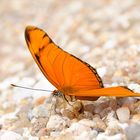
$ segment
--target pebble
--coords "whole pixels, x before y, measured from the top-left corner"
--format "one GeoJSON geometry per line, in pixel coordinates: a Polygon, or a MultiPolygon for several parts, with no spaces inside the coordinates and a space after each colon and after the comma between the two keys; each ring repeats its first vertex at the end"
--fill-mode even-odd
{"type": "Polygon", "coordinates": [[[37,137],[41,137],[47,135],[47,131],[46,128],[42,128],[38,131],[37,136],[37,137]]]}
{"type": "Polygon", "coordinates": [[[62,117],[58,115],[54,115],[50,116],[50,117],[48,121],[46,126],[47,130],[52,131],[58,131],[63,130],[63,129],[68,127],[70,122],[69,123],[69,119],[64,117],[62,117]]]}
{"type": "Polygon", "coordinates": [[[140,113],[140,101],[139,101],[134,104],[134,108],[133,112],[136,113],[140,113]]]}
{"type": "Polygon", "coordinates": [[[93,118],[93,114],[87,111],[82,112],[84,113],[79,114],[78,119],[86,119],[84,118],[88,119],[92,119],[93,118]]]}
{"type": "Polygon", "coordinates": [[[128,122],[130,118],[130,111],[128,107],[123,107],[119,108],[116,110],[117,116],[120,121],[120,122],[125,123],[123,122],[128,122]]]}
{"type": "Polygon", "coordinates": [[[105,131],[106,127],[106,125],[102,119],[100,118],[98,117],[100,116],[95,116],[93,119],[94,122],[96,122],[96,127],[98,127],[94,130],[98,130],[100,132],[105,131]]]}
{"type": "Polygon", "coordinates": [[[46,134],[46,125],[48,121],[48,118],[40,118],[36,119],[32,119],[31,121],[32,125],[31,130],[31,134],[35,136],[36,135],[42,136],[42,135],[46,134]]]}
{"type": "Polygon", "coordinates": [[[103,133],[101,133],[97,136],[96,140],[126,140],[124,135],[122,134],[117,134],[112,136],[108,136],[103,133]]]}
{"type": "Polygon", "coordinates": [[[83,119],[79,121],[79,124],[82,124],[91,128],[93,128],[96,124],[96,122],[92,120],[84,119],[83,119]]]}
{"type": "Polygon", "coordinates": [[[114,121],[119,121],[117,119],[116,112],[114,111],[112,111],[109,113],[108,114],[105,118],[104,120],[107,125],[111,122],[114,121]]]}
{"type": "Polygon", "coordinates": [[[93,114],[94,114],[95,106],[94,104],[90,103],[86,104],[84,104],[84,111],[87,111],[93,114]]]}
{"type": "Polygon", "coordinates": [[[74,134],[70,133],[66,132],[68,133],[61,134],[54,139],[56,140],[76,140],[73,135],[74,134]]]}
{"type": "Polygon", "coordinates": [[[139,122],[140,120],[140,114],[134,114],[131,120],[133,123],[139,122]]]}
{"type": "Polygon", "coordinates": [[[139,123],[135,123],[130,125],[125,129],[125,135],[126,133],[127,140],[139,140],[140,136],[140,124],[139,123]]]}
{"type": "Polygon", "coordinates": [[[0,135],[0,140],[24,140],[21,135],[18,134],[12,131],[3,131],[5,132],[1,132],[0,135]]]}
{"type": "Polygon", "coordinates": [[[128,97],[124,97],[126,98],[121,98],[118,100],[118,104],[121,106],[126,107],[128,107],[130,111],[134,111],[134,105],[137,100],[136,98],[128,97]]]}
{"type": "Polygon", "coordinates": [[[66,130],[66,132],[70,132],[71,133],[75,136],[78,136],[82,133],[86,131],[87,132],[91,131],[92,130],[89,126],[81,124],[77,122],[73,122],[75,123],[72,123],[70,127],[66,130]]]}
{"type": "Polygon", "coordinates": [[[117,45],[116,39],[115,38],[113,39],[107,40],[109,41],[105,43],[103,47],[105,49],[110,49],[116,47],[117,45]]]}
{"type": "MultiPolygon", "coordinates": [[[[58,137],[60,135],[60,131],[51,131],[50,134],[51,137],[58,137]]],[[[62,131],[63,132],[63,131],[62,131]]],[[[63,133],[62,133],[63,134],[63,133]]],[[[64,134],[65,134],[65,133],[64,134]]]]}
{"type": "Polygon", "coordinates": [[[102,117],[104,117],[105,116],[113,110],[115,110],[117,106],[117,103],[115,99],[110,99],[112,100],[103,101],[102,103],[98,103],[96,106],[95,111],[94,109],[94,113],[98,114],[102,117]]]}
{"type": "MultiPolygon", "coordinates": [[[[49,117],[50,113],[48,109],[47,111],[47,107],[44,105],[39,105],[35,107],[34,107],[31,113],[33,114],[31,115],[37,118],[40,117],[49,117]]],[[[49,106],[49,105],[48,104],[48,106],[49,106]]]]}
{"type": "Polygon", "coordinates": [[[34,137],[30,136],[31,137],[27,140],[39,140],[39,138],[38,137],[34,137]]]}
{"type": "Polygon", "coordinates": [[[123,133],[123,130],[117,121],[116,120],[112,121],[114,120],[110,121],[110,123],[109,123],[107,128],[106,128],[105,132],[108,136],[112,136],[120,133],[123,133]]]}
{"type": "Polygon", "coordinates": [[[75,136],[75,140],[81,140],[86,139],[87,140],[91,140],[95,138],[96,138],[96,137],[98,133],[96,130],[91,130],[93,131],[87,132],[85,131],[78,136],[75,136]]]}
{"type": "Polygon", "coordinates": [[[75,117],[78,118],[80,113],[82,112],[83,108],[83,106],[81,102],[79,101],[69,102],[69,105],[68,103],[64,103],[64,100],[61,104],[61,106],[64,105],[62,106],[64,107],[60,107],[60,105],[58,109],[59,109],[58,112],[60,109],[61,114],[64,115],[64,116],[69,118],[72,119],[75,117]]]}
{"type": "Polygon", "coordinates": [[[61,111],[62,115],[63,115],[69,118],[70,119],[74,119],[75,117],[75,113],[68,109],[62,109],[61,111]]]}

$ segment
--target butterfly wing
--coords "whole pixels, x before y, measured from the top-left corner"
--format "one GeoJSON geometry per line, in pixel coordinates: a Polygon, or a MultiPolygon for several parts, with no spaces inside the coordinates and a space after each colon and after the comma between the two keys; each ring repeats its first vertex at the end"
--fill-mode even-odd
{"type": "Polygon", "coordinates": [[[140,95],[126,88],[122,87],[116,87],[102,88],[103,86],[101,79],[97,73],[95,69],[88,64],[79,59],[72,55],[64,51],[56,45],[55,44],[44,31],[36,27],[30,26],[28,26],[25,31],[25,38],[28,45],[30,51],[34,59],[43,73],[46,77],[57,89],[61,91],[65,94],[77,96],[79,98],[84,98],[88,99],[88,97],[110,96],[124,97],[125,96],[140,96],[140,95]]]}
{"type": "MultiPolygon", "coordinates": [[[[43,73],[50,82],[60,91],[64,94],[77,93],[79,91],[83,91],[101,88],[103,87],[103,84],[100,78],[95,69],[85,62],[70,54],[58,47],[49,37],[44,31],[36,27],[32,26],[28,26],[25,31],[25,38],[29,49],[34,59],[43,73]]],[[[77,94],[74,95],[77,96],[77,94]]]]}
{"type": "MultiPolygon", "coordinates": [[[[111,87],[105,88],[95,89],[83,91],[76,92],[75,94],[78,96],[79,96],[79,100],[81,96],[82,97],[85,97],[86,95],[87,99],[91,99],[87,97],[94,97],[105,96],[109,96],[124,97],[129,96],[133,97],[137,97],[140,96],[140,95],[139,93],[135,93],[131,90],[126,87],[120,86],[116,87],[111,87]]],[[[74,94],[70,94],[73,95],[74,95],[74,94]]]]}

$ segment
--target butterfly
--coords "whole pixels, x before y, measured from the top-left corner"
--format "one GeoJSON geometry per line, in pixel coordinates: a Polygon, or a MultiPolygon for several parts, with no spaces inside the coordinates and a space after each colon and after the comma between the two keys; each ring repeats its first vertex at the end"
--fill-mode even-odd
{"type": "Polygon", "coordinates": [[[110,87],[104,88],[102,80],[98,74],[95,68],[92,67],[92,66],[71,54],[65,51],[55,44],[49,36],[41,29],[37,27],[33,26],[27,26],[25,30],[25,39],[27,43],[27,45],[35,61],[44,75],[48,80],[51,84],[55,86],[57,90],[54,90],[53,94],[56,95],[63,95],[74,96],[78,99],[85,99],[94,98],[94,100],[101,96],[115,96],[119,97],[132,96],[140,96],[140,94],[135,93],[129,89],[125,87],[120,86],[114,87],[110,87]]]}

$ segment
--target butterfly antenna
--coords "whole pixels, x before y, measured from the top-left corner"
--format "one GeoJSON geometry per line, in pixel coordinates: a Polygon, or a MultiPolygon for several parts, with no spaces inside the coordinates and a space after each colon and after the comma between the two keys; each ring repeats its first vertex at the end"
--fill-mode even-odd
{"type": "Polygon", "coordinates": [[[13,84],[10,85],[13,87],[14,87],[26,89],[38,91],[43,91],[48,92],[52,92],[54,91],[42,89],[32,88],[21,86],[13,84]]]}

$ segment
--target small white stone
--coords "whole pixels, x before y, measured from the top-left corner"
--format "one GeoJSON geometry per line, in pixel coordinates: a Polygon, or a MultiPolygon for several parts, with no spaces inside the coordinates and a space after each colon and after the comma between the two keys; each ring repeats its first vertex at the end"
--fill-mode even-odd
{"type": "Polygon", "coordinates": [[[23,140],[22,136],[14,132],[10,131],[4,131],[4,133],[0,135],[0,140],[23,140]]]}
{"type": "Polygon", "coordinates": [[[91,140],[97,136],[98,132],[95,130],[91,131],[85,131],[82,133],[81,134],[81,135],[75,137],[76,140],[85,140],[83,139],[87,140],[91,140]]]}
{"type": "Polygon", "coordinates": [[[39,137],[33,136],[31,136],[30,131],[28,128],[24,128],[24,131],[22,135],[24,139],[24,140],[28,139],[29,140],[39,140],[39,137]]]}
{"type": "Polygon", "coordinates": [[[106,124],[109,124],[111,122],[117,120],[115,121],[119,121],[116,119],[116,115],[115,111],[111,111],[110,114],[109,112],[105,120],[106,124]]]}
{"type": "Polygon", "coordinates": [[[52,115],[49,119],[49,120],[46,126],[47,129],[53,131],[54,130],[58,130],[58,131],[63,129],[67,126],[69,125],[69,120],[66,118],[62,117],[58,115],[52,115]]]}
{"type": "Polygon", "coordinates": [[[117,134],[112,136],[108,136],[104,134],[106,133],[101,133],[97,136],[96,140],[124,140],[124,136],[121,134],[117,134]]]}
{"type": "Polygon", "coordinates": [[[56,137],[60,136],[60,131],[51,131],[50,134],[51,137],[56,137]]]}
{"type": "Polygon", "coordinates": [[[140,134],[140,124],[139,123],[135,123],[130,125],[126,128],[125,129],[125,134],[127,138],[127,140],[139,140],[140,134]]]}
{"type": "Polygon", "coordinates": [[[113,122],[113,120],[108,124],[108,128],[107,126],[105,133],[110,136],[117,134],[124,132],[123,131],[121,127],[117,121],[115,119],[113,122]]]}
{"type": "Polygon", "coordinates": [[[113,39],[114,38],[111,39],[104,44],[103,48],[105,49],[109,49],[113,48],[117,46],[117,43],[115,38],[113,39]]]}
{"type": "Polygon", "coordinates": [[[58,136],[54,137],[51,138],[53,139],[44,139],[47,140],[76,140],[73,135],[72,133],[66,132],[67,133],[62,133],[58,136]]]}
{"type": "Polygon", "coordinates": [[[31,137],[27,140],[39,140],[39,138],[37,137],[29,136],[31,137]]]}
{"type": "Polygon", "coordinates": [[[96,117],[94,118],[92,119],[94,120],[83,119],[79,121],[79,124],[82,124],[91,128],[97,129],[98,131],[98,129],[101,130],[105,130],[106,129],[106,125],[104,123],[100,118],[96,117]]]}
{"type": "Polygon", "coordinates": [[[74,123],[69,127],[71,128],[69,128],[65,131],[73,133],[76,137],[77,136],[82,135],[80,134],[86,131],[87,133],[87,131],[91,131],[91,128],[88,126],[81,124],[77,122],[75,123],[74,123]]]}
{"type": "MultiPolygon", "coordinates": [[[[41,118],[40,116],[40,118],[32,119],[33,120],[32,123],[32,128],[30,130],[31,135],[42,136],[46,134],[46,125],[48,121],[48,118],[44,117],[41,118]]],[[[28,131],[24,131],[27,132],[28,135],[28,131]]]]}
{"type": "Polygon", "coordinates": [[[92,128],[96,126],[96,122],[92,120],[84,119],[83,119],[79,121],[79,124],[83,124],[84,125],[92,128]]]}
{"type": "Polygon", "coordinates": [[[33,116],[38,118],[39,117],[48,117],[50,115],[47,110],[47,109],[44,105],[40,105],[36,107],[32,110],[32,114],[33,116]]]}
{"type": "Polygon", "coordinates": [[[122,108],[118,108],[116,112],[119,120],[121,121],[119,122],[123,122],[123,123],[128,121],[130,117],[130,109],[129,111],[128,107],[120,107],[122,108]]]}

